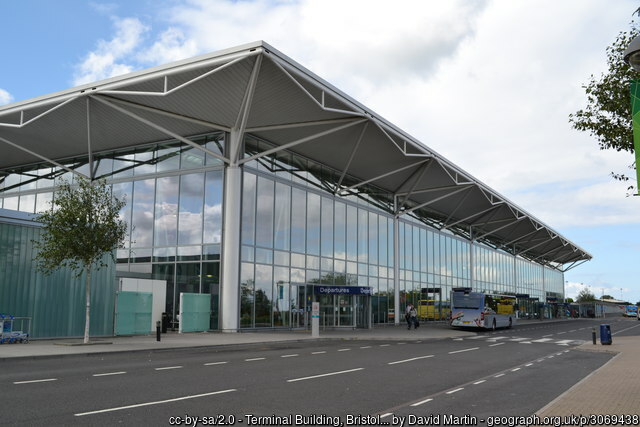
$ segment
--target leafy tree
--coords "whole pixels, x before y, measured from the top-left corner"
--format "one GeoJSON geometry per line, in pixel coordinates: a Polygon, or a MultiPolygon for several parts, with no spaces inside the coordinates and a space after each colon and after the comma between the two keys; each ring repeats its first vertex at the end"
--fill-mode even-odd
{"type": "Polygon", "coordinates": [[[596,297],[595,296],[589,289],[585,288],[583,288],[579,293],[576,299],[576,301],[580,303],[585,302],[589,302],[596,301],[596,297]]]}
{"type": "Polygon", "coordinates": [[[567,303],[574,303],[574,302],[573,298],[566,298],[565,301],[567,303]]]}
{"type": "Polygon", "coordinates": [[[609,295],[604,295],[600,298],[604,300],[605,299],[614,299],[613,296],[609,295]]]}
{"type": "MultiPolygon", "coordinates": [[[[590,81],[584,87],[587,97],[587,107],[569,115],[569,121],[574,129],[587,132],[596,139],[601,150],[612,149],[634,153],[630,88],[631,80],[639,79],[640,75],[623,60],[625,50],[629,44],[640,32],[636,24],[633,20],[630,24],[630,30],[620,32],[615,40],[606,50],[608,71],[602,74],[599,79],[591,75],[590,81]]],[[[611,172],[612,178],[622,181],[629,181],[629,177],[623,172],[611,172]]],[[[634,162],[628,167],[634,170],[634,162]]],[[[629,186],[627,190],[631,191],[635,187],[629,186]]]]}
{"type": "Polygon", "coordinates": [[[118,248],[123,248],[127,225],[119,216],[119,212],[126,202],[113,197],[109,188],[104,180],[95,181],[79,178],[76,185],[72,185],[66,181],[59,182],[51,209],[42,213],[38,220],[43,224],[43,231],[39,241],[34,242],[38,252],[36,258],[38,271],[49,274],[61,267],[68,267],[75,271],[76,278],[85,273],[85,286],[86,314],[84,336],[84,344],[89,342],[91,280],[92,269],[99,270],[107,265],[104,255],[109,254],[115,262],[114,251],[118,248]]]}

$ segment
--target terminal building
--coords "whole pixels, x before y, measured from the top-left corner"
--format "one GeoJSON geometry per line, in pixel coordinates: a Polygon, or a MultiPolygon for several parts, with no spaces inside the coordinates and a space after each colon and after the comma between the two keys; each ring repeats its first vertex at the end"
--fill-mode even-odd
{"type": "MultiPolygon", "coordinates": [[[[40,336],[81,335],[84,307],[67,306],[66,300],[84,301],[83,290],[62,279],[54,298],[37,290],[39,273],[23,273],[31,270],[27,228],[38,228],[24,216],[46,210],[54,197],[57,179],[73,180],[77,176],[107,180],[114,194],[128,202],[121,214],[130,227],[125,249],[116,251],[117,262],[100,275],[93,307],[101,307],[91,331],[108,335],[113,329],[116,293],[134,283],[146,283],[174,328],[179,326],[181,294],[202,294],[209,302],[208,329],[228,331],[261,328],[307,328],[312,301],[320,303],[321,327],[368,328],[378,324],[396,323],[408,302],[433,301],[438,311],[446,310],[451,289],[459,287],[518,296],[519,311],[527,316],[546,303],[564,299],[564,272],[592,258],[589,254],[539,220],[422,143],[264,42],[256,42],[0,107],[0,311],[33,318],[34,326],[56,300],[68,310],[80,310],[80,330],[71,324],[46,333],[40,326],[40,336]]],[[[62,312],[52,322],[65,322],[62,312]]]]}

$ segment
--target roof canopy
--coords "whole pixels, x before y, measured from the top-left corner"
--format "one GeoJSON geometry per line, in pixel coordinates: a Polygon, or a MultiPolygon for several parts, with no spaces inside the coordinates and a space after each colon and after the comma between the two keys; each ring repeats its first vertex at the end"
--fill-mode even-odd
{"type": "Polygon", "coordinates": [[[395,214],[400,216],[412,213],[419,217],[429,217],[432,224],[534,261],[564,270],[591,258],[589,254],[502,196],[415,139],[264,42],[258,42],[117,77],[52,94],[0,107],[0,171],[44,161],[63,168],[64,159],[82,156],[91,157],[96,153],[174,138],[195,146],[187,137],[218,130],[248,133],[276,144],[273,149],[242,159],[206,151],[229,164],[239,164],[286,149],[326,165],[341,173],[335,192],[347,192],[368,184],[392,194],[396,202],[395,214]]]}

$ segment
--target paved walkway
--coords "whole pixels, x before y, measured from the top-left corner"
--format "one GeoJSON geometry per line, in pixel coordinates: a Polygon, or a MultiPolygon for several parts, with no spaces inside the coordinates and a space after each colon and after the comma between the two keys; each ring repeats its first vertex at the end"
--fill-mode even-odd
{"type": "MultiPolygon", "coordinates": [[[[578,350],[611,352],[617,355],[599,369],[588,376],[536,413],[541,419],[546,416],[597,415],[639,415],[640,409],[640,337],[617,337],[614,330],[613,343],[607,346],[589,343],[579,346],[578,350]]],[[[96,339],[92,345],[81,345],[81,339],[35,340],[27,344],[14,344],[0,345],[0,367],[3,359],[18,358],[60,357],[68,355],[115,352],[148,351],[176,348],[216,347],[221,346],[238,346],[259,343],[294,342],[313,340],[309,331],[287,331],[283,332],[201,333],[180,334],[176,333],[163,334],[159,343],[154,336],[113,337],[96,339]]],[[[321,331],[319,340],[424,340],[474,336],[474,332],[454,330],[443,324],[423,324],[419,329],[408,331],[404,325],[379,327],[368,330],[341,330],[321,331]]],[[[624,424],[638,425],[638,419],[632,419],[624,424]]],[[[538,321],[520,321],[519,323],[543,323],[538,321]]],[[[588,425],[612,425],[602,422],[588,425]]]]}

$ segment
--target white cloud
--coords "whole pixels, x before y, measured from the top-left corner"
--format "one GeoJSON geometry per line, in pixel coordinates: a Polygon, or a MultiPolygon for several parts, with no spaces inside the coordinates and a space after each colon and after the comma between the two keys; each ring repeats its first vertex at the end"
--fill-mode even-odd
{"type": "Polygon", "coordinates": [[[0,89],[0,105],[4,105],[13,102],[13,97],[10,93],[5,90],[1,88],[0,89]]]}
{"type": "Polygon", "coordinates": [[[103,78],[144,66],[163,63],[263,39],[358,100],[553,227],[640,223],[640,210],[636,208],[637,198],[625,198],[627,183],[613,182],[608,173],[626,171],[632,160],[630,154],[599,150],[595,140],[570,128],[567,115],[584,107],[586,101],[582,84],[605,68],[605,49],[631,20],[632,1],[610,2],[594,0],[515,2],[505,0],[432,2],[414,0],[395,3],[368,0],[342,1],[280,1],[182,0],[163,11],[164,25],[153,32],[136,18],[114,19],[117,29],[111,41],[102,40],[79,67],[76,84],[103,78]]]}
{"type": "Polygon", "coordinates": [[[98,41],[96,49],[88,54],[85,58],[76,68],[73,83],[75,86],[127,73],[133,71],[134,67],[126,62],[129,56],[139,48],[145,33],[150,29],[136,18],[113,18],[116,33],[112,39],[108,41],[102,40],[98,41]]]}

